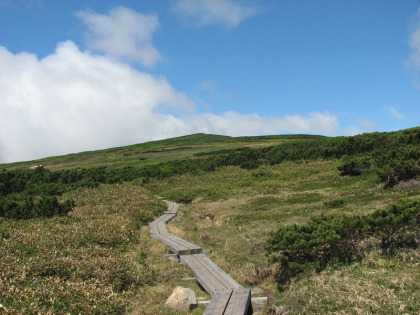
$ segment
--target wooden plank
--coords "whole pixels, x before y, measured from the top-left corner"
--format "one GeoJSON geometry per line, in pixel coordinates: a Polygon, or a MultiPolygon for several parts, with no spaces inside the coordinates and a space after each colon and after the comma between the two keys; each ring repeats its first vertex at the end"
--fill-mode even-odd
{"type": "Polygon", "coordinates": [[[233,289],[238,288],[238,289],[243,287],[238,283],[228,274],[224,271],[205,255],[203,254],[194,254],[193,256],[197,259],[204,265],[205,265],[207,269],[217,276],[220,280],[222,282],[228,287],[233,289]]]}
{"type": "Polygon", "coordinates": [[[178,239],[174,238],[174,235],[173,235],[169,233],[165,234],[160,234],[159,237],[168,247],[170,250],[172,252],[179,255],[183,255],[195,253],[198,253],[202,251],[201,247],[199,247],[195,245],[178,238],[178,239]]]}
{"type": "Polygon", "coordinates": [[[251,300],[252,310],[255,311],[263,309],[267,304],[268,297],[259,297],[257,298],[251,298],[251,300]]]}
{"type": "Polygon", "coordinates": [[[180,258],[181,262],[189,266],[192,270],[197,280],[209,294],[213,295],[217,293],[229,290],[225,285],[221,282],[210,272],[201,264],[197,260],[193,255],[181,255],[180,258]]]}
{"type": "Polygon", "coordinates": [[[203,314],[206,315],[215,315],[224,314],[232,293],[232,290],[229,291],[225,293],[215,294],[203,314]]]}
{"type": "Polygon", "coordinates": [[[158,227],[159,234],[166,234],[168,233],[166,228],[166,224],[162,222],[158,222],[157,225],[157,229],[158,227]]]}
{"type": "Polygon", "coordinates": [[[165,243],[165,244],[169,249],[172,253],[174,253],[178,255],[182,255],[187,254],[189,253],[190,249],[175,242],[174,242],[166,237],[169,234],[159,234],[158,237],[161,241],[165,243]]]}
{"type": "Polygon", "coordinates": [[[202,252],[202,248],[192,243],[186,241],[170,233],[169,233],[165,236],[169,239],[185,247],[190,249],[190,254],[195,254],[200,253],[202,252]]]}
{"type": "Polygon", "coordinates": [[[155,221],[154,221],[150,223],[149,222],[149,227],[151,234],[156,235],[160,234],[159,233],[159,229],[158,231],[157,225],[155,221]]]}
{"type": "Polygon", "coordinates": [[[165,213],[169,213],[176,214],[178,210],[179,206],[179,204],[169,202],[169,204],[167,210],[166,209],[165,213]]]}
{"type": "Polygon", "coordinates": [[[243,288],[239,290],[234,290],[224,313],[224,315],[243,315],[248,313],[248,309],[250,305],[251,295],[251,290],[248,288],[243,288]]]}
{"type": "Polygon", "coordinates": [[[176,214],[164,214],[157,219],[154,221],[162,222],[166,223],[167,222],[176,216],[174,215],[176,214]]]}
{"type": "Polygon", "coordinates": [[[175,213],[176,214],[178,212],[179,204],[173,204],[173,206],[171,210],[170,211],[171,213],[175,213]]]}

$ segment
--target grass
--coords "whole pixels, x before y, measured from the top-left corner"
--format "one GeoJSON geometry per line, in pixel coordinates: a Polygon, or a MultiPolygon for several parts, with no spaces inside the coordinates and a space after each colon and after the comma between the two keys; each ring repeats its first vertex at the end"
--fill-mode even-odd
{"type": "MultiPolygon", "coordinates": [[[[17,221],[0,220],[0,302],[11,313],[80,313],[177,314],[162,306],[177,285],[191,288],[199,296],[211,299],[196,282],[183,282],[181,278],[192,277],[192,272],[185,266],[165,260],[162,255],[169,252],[161,242],[150,237],[146,222],[157,216],[165,208],[155,195],[181,203],[179,214],[168,226],[169,231],[210,251],[209,256],[212,260],[245,287],[260,288],[270,300],[264,312],[268,314],[361,314],[369,313],[392,314],[419,314],[420,251],[404,251],[391,258],[372,251],[364,260],[347,266],[332,265],[322,272],[304,274],[294,280],[286,290],[279,291],[275,279],[276,265],[269,263],[265,248],[268,234],[282,226],[307,222],[313,214],[366,214],[404,199],[419,199],[419,181],[399,185],[400,189],[385,189],[374,173],[366,173],[357,177],[339,176],[339,160],[290,162],[248,170],[230,166],[207,172],[170,177],[163,180],[151,179],[147,184],[139,180],[124,184],[102,185],[97,188],[73,191],[61,196],[76,200],[77,207],[66,217],[17,221]]],[[[37,163],[53,169],[99,165],[118,167],[126,165],[146,165],[179,158],[200,158],[202,153],[247,146],[266,146],[289,140],[295,136],[275,137],[246,137],[234,138],[201,134],[132,146],[0,166],[2,168],[27,167],[37,163]]],[[[205,308],[201,306],[190,313],[202,314],[205,308]]]]}
{"type": "Polygon", "coordinates": [[[1,221],[0,228],[3,238],[0,242],[0,302],[12,313],[121,313],[129,308],[130,302],[138,289],[159,280],[158,273],[143,259],[139,250],[142,246],[141,233],[133,219],[138,211],[142,211],[144,215],[155,215],[165,207],[141,187],[130,184],[103,186],[94,190],[85,190],[71,193],[77,195],[78,205],[70,216],[50,219],[37,219],[21,221],[1,221]]]}
{"type": "Polygon", "coordinates": [[[330,268],[318,274],[311,274],[293,283],[290,289],[276,297],[271,309],[274,314],[311,314],[315,313],[356,314],[376,313],[381,314],[418,314],[420,307],[420,294],[418,288],[420,278],[418,254],[411,253],[405,257],[401,257],[390,259],[384,258],[377,254],[372,253],[361,262],[348,266],[336,269],[330,268]]]}
{"type": "MultiPolygon", "coordinates": [[[[272,302],[266,311],[274,311],[277,304],[284,304],[289,298],[287,294],[294,294],[294,286],[285,293],[278,290],[274,280],[275,266],[269,263],[265,253],[265,241],[269,233],[284,225],[305,223],[311,215],[326,213],[366,214],[403,199],[418,199],[419,188],[396,190],[385,190],[374,174],[366,174],[361,177],[341,177],[337,169],[338,161],[319,161],[307,163],[285,163],[272,167],[264,166],[252,171],[244,170],[237,167],[227,167],[212,173],[205,173],[194,175],[186,175],[161,181],[153,181],[146,185],[148,189],[169,199],[189,202],[180,208],[180,215],[169,225],[169,230],[187,240],[211,250],[209,257],[245,287],[261,287],[272,302]]],[[[360,296],[347,296],[335,297],[336,293],[328,287],[314,287],[314,294],[323,296],[324,302],[314,303],[315,296],[308,296],[303,289],[309,290],[304,276],[295,285],[301,285],[300,303],[285,306],[290,313],[323,313],[327,312],[350,313],[370,313],[376,309],[376,298],[365,287],[368,276],[355,277],[351,290],[360,292],[360,296]],[[367,300],[357,304],[358,310],[352,308],[356,298],[367,300]],[[309,308],[303,308],[308,302],[314,304],[309,308]],[[324,308],[327,303],[331,303],[331,308],[324,308]],[[339,299],[349,299],[345,304],[339,299]]],[[[401,271],[397,268],[383,276],[394,280],[375,286],[378,295],[391,290],[392,281],[398,283],[408,273],[412,275],[419,270],[417,262],[408,261],[395,264],[405,266],[401,271]]],[[[403,299],[406,306],[405,312],[414,313],[419,310],[418,305],[409,302],[412,296],[416,296],[418,289],[418,277],[411,277],[411,283],[404,292],[395,292],[396,299],[403,299]]],[[[353,266],[328,268],[331,277],[338,277],[334,272],[338,272],[346,277],[353,277],[353,266]]],[[[389,260],[382,257],[375,258],[385,265],[389,260]]],[[[418,252],[412,256],[418,260],[418,252]]],[[[378,308],[380,314],[385,308],[378,308]]],[[[384,271],[376,270],[377,275],[384,271]]]]}
{"type": "Polygon", "coordinates": [[[285,141],[323,138],[321,136],[303,135],[286,135],[272,136],[250,137],[233,137],[201,134],[192,135],[162,140],[133,145],[102,150],[92,151],[45,158],[37,160],[4,164],[0,164],[0,169],[27,168],[36,165],[42,165],[46,168],[51,169],[59,169],[79,167],[89,167],[106,165],[110,167],[139,166],[145,166],[182,158],[198,158],[199,154],[227,149],[231,149],[243,147],[257,147],[274,145],[285,141]]]}

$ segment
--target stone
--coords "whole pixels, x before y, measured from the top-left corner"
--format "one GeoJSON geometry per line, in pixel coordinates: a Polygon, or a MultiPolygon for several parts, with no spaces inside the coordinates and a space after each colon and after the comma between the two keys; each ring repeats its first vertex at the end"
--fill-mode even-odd
{"type": "Polygon", "coordinates": [[[179,256],[175,254],[165,254],[164,257],[166,260],[172,261],[170,262],[175,262],[179,263],[179,256]]]}
{"type": "Polygon", "coordinates": [[[166,302],[165,305],[166,308],[170,308],[176,310],[180,312],[187,312],[191,310],[197,306],[197,302],[195,292],[188,288],[184,288],[180,286],[177,286],[171,295],[166,302]]]}
{"type": "Polygon", "coordinates": [[[179,263],[179,259],[175,257],[168,257],[167,259],[172,262],[179,263]]]}

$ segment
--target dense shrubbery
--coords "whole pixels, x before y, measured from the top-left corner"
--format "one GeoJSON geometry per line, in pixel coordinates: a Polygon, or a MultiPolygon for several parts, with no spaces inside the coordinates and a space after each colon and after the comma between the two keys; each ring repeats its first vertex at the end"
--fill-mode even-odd
{"type": "Polygon", "coordinates": [[[415,248],[419,247],[420,217],[420,201],[406,201],[398,204],[394,204],[383,210],[376,211],[369,215],[361,216],[331,215],[314,216],[308,224],[283,227],[272,233],[269,239],[267,248],[271,261],[280,263],[276,274],[278,283],[283,286],[294,276],[309,270],[322,270],[330,263],[348,263],[362,257],[364,249],[360,241],[378,240],[383,253],[391,254],[396,250],[403,247],[411,247],[415,248]]]}
{"type": "Polygon", "coordinates": [[[38,218],[45,217],[61,216],[65,215],[73,209],[74,205],[74,200],[67,200],[60,203],[56,196],[48,197],[43,196],[36,201],[29,197],[22,202],[18,202],[14,200],[10,200],[5,198],[0,200],[0,217],[19,220],[22,219],[38,218]]]}
{"type": "MultiPolygon", "coordinates": [[[[320,138],[285,142],[279,145],[265,148],[243,148],[219,152],[207,157],[190,159],[176,160],[141,168],[129,167],[110,169],[106,167],[80,168],[52,171],[39,167],[34,170],[28,170],[18,169],[10,171],[0,171],[0,215],[9,217],[4,213],[15,213],[10,217],[27,217],[26,213],[37,213],[33,209],[29,211],[32,203],[28,201],[40,196],[45,197],[58,196],[67,191],[82,187],[95,187],[103,183],[112,184],[142,178],[147,181],[151,178],[163,179],[171,176],[189,173],[197,173],[201,171],[212,171],[225,166],[239,166],[245,169],[255,169],[262,165],[272,165],[287,161],[314,160],[318,159],[343,158],[343,162],[339,169],[343,175],[359,175],[364,172],[374,169],[378,172],[380,178],[390,187],[401,181],[417,178],[420,174],[420,127],[392,133],[373,133],[350,137],[320,138]]],[[[50,210],[46,210],[45,216],[49,216],[50,210]]],[[[63,205],[66,210],[70,208],[63,205]]]]}
{"type": "Polygon", "coordinates": [[[318,159],[343,158],[342,164],[339,168],[342,174],[356,176],[367,171],[376,170],[383,181],[390,187],[401,181],[418,177],[420,173],[420,127],[392,133],[373,133],[360,135],[352,137],[345,137],[325,138],[286,142],[280,145],[264,148],[245,148],[215,152],[205,159],[194,159],[168,162],[158,168],[150,167],[148,171],[150,177],[164,178],[173,175],[188,172],[211,171],[217,168],[230,165],[239,166],[245,169],[254,169],[264,164],[272,165],[287,161],[314,160],[318,159]]]}
{"type": "Polygon", "coordinates": [[[343,162],[339,169],[343,175],[359,175],[364,172],[375,169],[379,174],[381,179],[386,182],[389,187],[400,181],[415,178],[420,175],[420,127],[392,133],[373,133],[350,137],[325,138],[286,142],[280,145],[264,148],[245,148],[213,152],[209,157],[202,159],[191,159],[167,162],[157,167],[150,167],[142,174],[148,177],[163,178],[174,175],[188,172],[211,171],[224,166],[239,166],[245,169],[254,169],[264,164],[272,165],[287,161],[314,160],[318,159],[343,158],[343,162]]]}

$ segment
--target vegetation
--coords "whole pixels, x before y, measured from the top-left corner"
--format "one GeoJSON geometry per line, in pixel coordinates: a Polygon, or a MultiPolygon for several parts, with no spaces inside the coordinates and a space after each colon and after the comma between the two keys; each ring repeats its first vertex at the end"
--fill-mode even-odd
{"type": "Polygon", "coordinates": [[[144,251],[148,251],[148,245],[136,219],[140,216],[150,218],[162,213],[165,207],[141,187],[133,184],[102,186],[94,190],[77,190],[68,194],[69,198],[77,198],[78,204],[70,216],[18,221],[0,219],[0,302],[11,313],[30,314],[77,313],[123,313],[130,307],[129,303],[144,286],[159,282],[161,277],[156,270],[152,259],[145,259],[144,251]]]}
{"type": "Polygon", "coordinates": [[[230,150],[237,148],[257,146],[270,146],[287,141],[324,138],[320,136],[304,135],[286,135],[255,137],[232,137],[215,135],[199,134],[192,135],[150,142],[129,146],[99,150],[46,158],[38,160],[12,163],[0,165],[0,168],[8,169],[32,167],[38,165],[42,165],[50,169],[59,169],[80,167],[107,166],[114,168],[119,167],[130,166],[143,167],[173,160],[192,157],[196,155],[225,149],[230,150]]]}
{"type": "Polygon", "coordinates": [[[362,216],[332,215],[323,215],[312,218],[310,222],[303,225],[294,225],[281,228],[272,234],[268,241],[267,253],[277,253],[271,256],[271,262],[280,262],[279,269],[276,274],[277,281],[281,284],[289,283],[291,277],[311,269],[321,271],[330,263],[348,263],[361,259],[366,248],[372,248],[372,244],[379,242],[379,246],[383,252],[390,255],[396,251],[406,247],[416,249],[420,244],[420,201],[411,201],[392,205],[383,210],[378,210],[370,214],[362,216]]]}
{"type": "MultiPolygon", "coordinates": [[[[420,127],[391,133],[376,133],[350,137],[329,138],[316,136],[221,137],[201,134],[132,146],[46,159],[42,161],[4,165],[0,174],[0,302],[11,313],[96,313],[171,314],[161,306],[176,285],[190,286],[198,296],[208,296],[197,284],[181,282],[181,278],[193,276],[187,267],[163,260],[164,245],[150,238],[148,229],[141,228],[163,211],[164,205],[155,196],[183,203],[178,216],[167,226],[171,232],[211,251],[208,256],[244,286],[261,289],[270,302],[264,313],[404,313],[415,314],[419,312],[419,191],[420,127]],[[26,167],[34,164],[45,166],[32,169],[26,167]]],[[[192,313],[201,314],[205,308],[200,307],[192,313]]]]}

